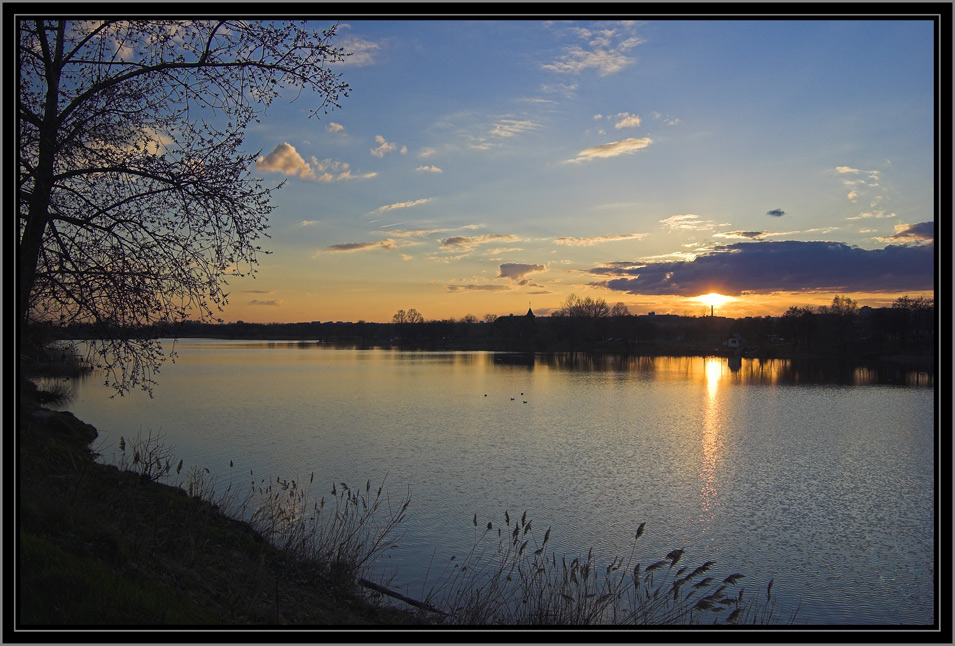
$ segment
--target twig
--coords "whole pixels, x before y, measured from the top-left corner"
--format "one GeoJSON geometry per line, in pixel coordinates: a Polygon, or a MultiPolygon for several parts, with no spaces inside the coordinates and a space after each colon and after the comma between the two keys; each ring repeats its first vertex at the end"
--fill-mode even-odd
{"type": "Polygon", "coordinates": [[[449,613],[443,611],[428,604],[411,598],[389,589],[363,578],[359,578],[358,582],[363,586],[400,600],[406,603],[419,608],[445,616],[449,616],[449,613]]]}

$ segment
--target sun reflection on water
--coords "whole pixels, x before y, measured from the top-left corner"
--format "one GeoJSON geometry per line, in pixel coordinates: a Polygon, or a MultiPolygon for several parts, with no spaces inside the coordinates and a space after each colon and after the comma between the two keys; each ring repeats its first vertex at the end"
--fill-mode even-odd
{"type": "Polygon", "coordinates": [[[707,530],[715,514],[715,508],[719,506],[718,491],[717,463],[722,449],[721,426],[721,413],[718,396],[720,381],[723,375],[723,361],[718,358],[706,358],[704,365],[706,391],[704,401],[703,419],[701,480],[702,478],[700,520],[703,525],[703,531],[707,530]]]}

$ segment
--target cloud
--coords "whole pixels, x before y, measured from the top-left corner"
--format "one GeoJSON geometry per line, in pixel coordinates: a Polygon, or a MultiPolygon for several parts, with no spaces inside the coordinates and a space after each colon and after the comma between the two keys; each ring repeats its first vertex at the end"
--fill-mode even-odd
{"type": "Polygon", "coordinates": [[[380,248],[390,250],[396,248],[394,240],[388,239],[369,242],[359,242],[341,243],[329,246],[325,249],[325,253],[355,252],[380,248]]]}
{"type": "Polygon", "coordinates": [[[544,93],[557,95],[567,99],[571,99],[575,98],[579,87],[577,83],[566,84],[562,83],[551,84],[547,83],[542,83],[539,87],[540,91],[544,93]]]}
{"type": "Polygon", "coordinates": [[[478,236],[452,236],[442,241],[440,246],[443,248],[454,248],[462,250],[469,250],[478,245],[500,240],[504,240],[515,241],[519,239],[515,236],[510,234],[487,234],[478,236]]]}
{"type": "Polygon", "coordinates": [[[520,284],[526,284],[526,276],[530,274],[546,271],[545,265],[533,264],[511,263],[504,263],[499,266],[499,273],[497,278],[503,278],[518,282],[520,284]]]}
{"type": "Polygon", "coordinates": [[[858,203],[860,198],[864,198],[868,199],[870,207],[874,207],[883,197],[878,195],[870,198],[868,197],[869,191],[866,189],[879,188],[882,174],[877,170],[863,170],[847,166],[838,166],[834,170],[841,175],[848,176],[842,180],[842,184],[849,189],[846,195],[847,199],[853,204],[858,203]]]}
{"type": "Polygon", "coordinates": [[[285,142],[276,146],[273,151],[263,157],[259,157],[256,162],[256,169],[265,172],[280,172],[290,176],[298,176],[304,179],[314,178],[315,174],[311,167],[290,143],[285,142]]]}
{"type": "Polygon", "coordinates": [[[314,220],[302,220],[300,224],[300,226],[305,227],[307,227],[318,223],[320,221],[314,220]]]}
{"type": "Polygon", "coordinates": [[[722,226],[714,221],[708,220],[703,220],[700,216],[693,214],[679,214],[659,221],[666,229],[673,230],[700,231],[712,230],[715,227],[722,226]]]}
{"type": "Polygon", "coordinates": [[[572,162],[579,162],[599,158],[607,158],[632,153],[647,147],[653,142],[650,138],[645,137],[643,138],[629,138],[621,141],[611,142],[586,149],[580,152],[573,158],[567,161],[572,162]]]}
{"type": "Polygon", "coordinates": [[[785,215],[785,211],[779,208],[778,208],[767,211],[766,214],[775,217],[780,217],[784,215],[785,215]]]}
{"type": "Polygon", "coordinates": [[[574,27],[567,30],[581,40],[586,41],[584,45],[574,44],[564,48],[561,56],[554,62],[542,65],[542,69],[569,74],[577,74],[587,70],[595,70],[601,77],[618,72],[634,62],[625,54],[644,41],[630,33],[629,25],[619,24],[612,28],[584,28],[574,27]]]}
{"type": "Polygon", "coordinates": [[[623,112],[616,115],[617,122],[613,125],[616,129],[620,129],[630,127],[638,127],[641,123],[641,118],[637,115],[632,115],[626,112],[623,112]]]}
{"type": "Polygon", "coordinates": [[[345,135],[345,127],[338,123],[334,122],[330,122],[325,128],[327,132],[334,134],[345,135]]]}
{"type": "Polygon", "coordinates": [[[313,156],[311,159],[311,163],[314,168],[314,176],[309,178],[315,181],[325,183],[336,181],[342,181],[356,179],[368,179],[377,176],[375,172],[353,175],[349,163],[329,159],[319,160],[313,156]]]}
{"type": "Polygon", "coordinates": [[[379,207],[368,214],[374,214],[381,213],[397,209],[408,208],[430,202],[433,198],[423,198],[418,200],[395,203],[379,207]]]}
{"type": "MultiPolygon", "coordinates": [[[[632,294],[693,296],[713,291],[728,295],[737,295],[743,292],[759,293],[828,291],[855,292],[888,292],[934,289],[934,245],[888,245],[884,249],[866,250],[836,242],[764,241],[736,243],[719,247],[690,261],[650,263],[611,263],[589,270],[590,274],[612,278],[591,284],[632,294]]],[[[926,235],[926,227],[915,225],[916,235],[926,235]]]]}
{"type": "Polygon", "coordinates": [[[459,135],[466,141],[469,148],[476,150],[486,151],[499,148],[520,135],[537,129],[539,124],[527,119],[519,119],[508,116],[503,118],[499,117],[490,125],[480,118],[468,112],[454,115],[454,118],[467,118],[469,123],[457,129],[459,135]]]}
{"type": "Polygon", "coordinates": [[[664,125],[669,126],[675,126],[680,124],[681,120],[678,118],[672,117],[669,115],[665,115],[655,111],[650,115],[656,120],[662,120],[664,125]]]}
{"type": "Polygon", "coordinates": [[[248,305],[259,306],[263,306],[276,307],[281,305],[283,301],[279,299],[269,300],[261,300],[253,299],[248,302],[248,305]]]}
{"type": "Polygon", "coordinates": [[[472,284],[456,285],[452,284],[445,287],[448,292],[471,291],[509,291],[512,287],[505,285],[481,284],[472,284]]]}
{"type": "Polygon", "coordinates": [[[443,170],[433,165],[425,165],[417,168],[416,167],[416,171],[421,172],[439,173],[443,173],[443,170]]]}
{"type": "Polygon", "coordinates": [[[896,233],[888,238],[890,240],[900,240],[904,242],[934,242],[935,232],[935,228],[934,221],[930,221],[909,225],[904,224],[895,226],[896,233]]]}
{"type": "Polygon", "coordinates": [[[397,149],[397,144],[393,142],[389,142],[381,135],[375,135],[375,142],[379,145],[375,148],[370,149],[371,154],[376,157],[382,158],[384,155],[397,149]]]}
{"type": "Polygon", "coordinates": [[[886,213],[883,211],[865,211],[856,216],[852,216],[845,218],[849,220],[868,219],[872,218],[876,219],[891,218],[897,217],[895,213],[886,213]]]}
{"type": "Polygon", "coordinates": [[[344,36],[341,41],[341,45],[345,51],[350,54],[342,61],[333,64],[335,65],[364,66],[370,65],[375,63],[375,55],[381,47],[378,44],[355,36],[344,36]]]}
{"type": "Polygon", "coordinates": [[[276,146],[269,154],[258,158],[256,162],[256,169],[265,172],[278,172],[307,181],[326,183],[337,181],[355,179],[366,179],[375,177],[377,173],[352,174],[348,163],[329,159],[319,161],[316,157],[312,156],[310,162],[306,162],[293,146],[286,142],[276,146]]]}
{"type": "Polygon", "coordinates": [[[440,233],[448,231],[448,229],[430,229],[426,230],[397,230],[389,232],[389,235],[396,237],[402,237],[406,238],[411,237],[423,237],[432,235],[436,233],[440,233]]]}
{"type": "Polygon", "coordinates": [[[641,239],[649,235],[645,233],[632,233],[630,234],[615,234],[585,238],[563,237],[559,237],[554,240],[554,243],[571,246],[590,246],[605,242],[636,239],[641,239]]]}
{"type": "Polygon", "coordinates": [[[713,237],[736,239],[759,239],[766,235],[764,232],[758,231],[735,231],[731,232],[714,233],[713,237]]]}
{"type": "Polygon", "coordinates": [[[539,125],[529,120],[503,119],[494,124],[490,132],[491,135],[499,137],[511,137],[537,128],[539,125]]]}

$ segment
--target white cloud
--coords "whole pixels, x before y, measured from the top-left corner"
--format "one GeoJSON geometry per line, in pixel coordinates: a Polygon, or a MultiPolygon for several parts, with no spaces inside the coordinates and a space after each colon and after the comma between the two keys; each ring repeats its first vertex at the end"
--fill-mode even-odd
{"type": "Polygon", "coordinates": [[[416,167],[416,171],[422,172],[439,173],[443,173],[443,170],[433,165],[425,165],[417,168],[416,167]]]}
{"type": "Polygon", "coordinates": [[[491,135],[502,137],[511,137],[533,129],[537,128],[537,124],[528,120],[504,119],[494,124],[490,132],[491,135]]]}
{"type": "Polygon", "coordinates": [[[431,202],[432,198],[423,198],[418,200],[395,203],[379,207],[371,212],[371,214],[381,213],[397,209],[407,208],[431,202]]]}
{"type": "Polygon", "coordinates": [[[631,127],[638,127],[641,123],[641,118],[637,115],[632,115],[626,112],[616,114],[617,121],[614,128],[619,129],[631,127]]]}
{"type": "Polygon", "coordinates": [[[621,23],[613,28],[592,28],[572,27],[568,31],[581,40],[586,41],[585,45],[575,44],[564,48],[563,53],[555,62],[542,65],[542,69],[563,73],[577,74],[586,70],[595,70],[601,77],[620,71],[634,61],[625,54],[644,41],[631,34],[631,25],[621,23]]]}
{"type": "Polygon", "coordinates": [[[327,132],[344,136],[345,134],[345,127],[338,123],[334,122],[330,122],[325,128],[327,132]]]}
{"type": "Polygon", "coordinates": [[[641,239],[649,235],[645,233],[632,233],[630,234],[615,234],[600,236],[583,238],[565,237],[561,237],[554,239],[557,244],[572,246],[591,246],[599,243],[626,240],[641,239]]]}
{"type": "Polygon", "coordinates": [[[856,216],[852,216],[845,218],[848,220],[871,219],[875,219],[892,218],[896,217],[896,213],[886,213],[883,211],[865,211],[856,216]]]}
{"type": "Polygon", "coordinates": [[[684,230],[693,231],[710,230],[717,226],[722,226],[713,221],[707,220],[703,220],[700,216],[693,214],[683,214],[679,215],[675,215],[660,221],[668,230],[684,230]]]}
{"type": "Polygon", "coordinates": [[[314,155],[310,158],[311,163],[306,162],[294,147],[286,142],[278,145],[267,155],[258,158],[256,162],[256,169],[265,172],[278,172],[304,180],[325,183],[336,181],[355,179],[367,179],[375,177],[378,173],[353,174],[348,163],[329,159],[319,161],[314,155]]]}
{"type": "Polygon", "coordinates": [[[375,172],[360,174],[353,174],[348,163],[329,159],[319,160],[314,156],[310,159],[315,171],[315,175],[314,180],[325,183],[335,181],[341,181],[355,179],[367,179],[377,176],[375,172]]]}
{"type": "Polygon", "coordinates": [[[315,173],[308,163],[302,158],[293,146],[286,142],[276,146],[270,154],[258,158],[256,162],[256,170],[268,172],[280,172],[292,176],[298,176],[304,179],[315,179],[315,173]]]}
{"type": "Polygon", "coordinates": [[[353,36],[347,36],[342,38],[341,45],[346,52],[351,53],[342,61],[333,64],[340,65],[363,66],[375,64],[375,56],[381,47],[377,43],[353,36]]]}
{"type": "Polygon", "coordinates": [[[578,162],[585,161],[597,158],[607,158],[632,153],[647,147],[652,143],[652,139],[644,137],[645,138],[630,138],[620,141],[600,145],[586,149],[580,152],[573,158],[567,161],[574,162],[578,162]]]}
{"type": "Polygon", "coordinates": [[[387,141],[382,135],[376,135],[375,140],[378,145],[376,148],[369,149],[372,155],[380,158],[384,156],[386,153],[395,151],[397,148],[397,144],[387,141]]]}

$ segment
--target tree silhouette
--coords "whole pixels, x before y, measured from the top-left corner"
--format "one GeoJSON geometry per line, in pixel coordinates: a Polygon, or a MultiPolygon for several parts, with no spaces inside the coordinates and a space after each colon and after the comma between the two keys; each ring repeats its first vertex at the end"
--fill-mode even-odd
{"type": "Polygon", "coordinates": [[[597,318],[609,316],[611,311],[605,299],[588,297],[581,298],[574,294],[570,294],[561,305],[559,309],[552,313],[552,316],[563,317],[582,317],[597,318]]]}
{"type": "Polygon", "coordinates": [[[226,277],[254,273],[271,206],[271,191],[249,172],[257,155],[241,151],[244,130],[288,87],[308,99],[312,117],[335,107],[349,89],[327,65],[344,59],[345,53],[331,44],[336,28],[319,31],[302,22],[227,20],[110,20],[102,21],[21,19],[18,24],[18,218],[19,222],[18,317],[21,340],[31,324],[93,324],[97,338],[91,354],[120,394],[137,384],[149,391],[164,355],[156,339],[129,337],[128,328],[197,317],[209,321],[227,302],[226,277]]]}
{"type": "Polygon", "coordinates": [[[416,309],[412,308],[407,311],[401,309],[393,315],[392,322],[397,324],[414,323],[422,323],[424,320],[422,316],[416,309]]]}

